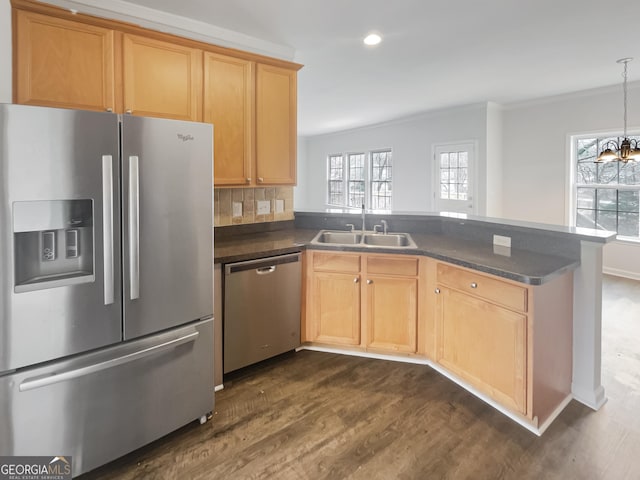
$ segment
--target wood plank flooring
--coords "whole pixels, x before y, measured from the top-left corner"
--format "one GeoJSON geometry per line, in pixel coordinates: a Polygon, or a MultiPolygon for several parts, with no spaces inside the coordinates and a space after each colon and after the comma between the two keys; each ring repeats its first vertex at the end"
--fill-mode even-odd
{"type": "Polygon", "coordinates": [[[193,423],[141,449],[81,477],[85,479],[357,479],[640,479],[640,283],[607,276],[604,283],[603,310],[603,381],[609,401],[597,413],[573,400],[542,437],[537,437],[426,366],[307,351],[289,354],[240,371],[227,379],[224,390],[217,393],[214,419],[203,426],[193,423]]]}

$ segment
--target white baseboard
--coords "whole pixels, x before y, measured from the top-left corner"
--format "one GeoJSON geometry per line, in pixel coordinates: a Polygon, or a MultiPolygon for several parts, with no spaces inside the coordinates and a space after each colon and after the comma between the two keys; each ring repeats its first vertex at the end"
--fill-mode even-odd
{"type": "Polygon", "coordinates": [[[628,278],[628,279],[640,281],[640,273],[619,269],[607,267],[603,267],[603,273],[619,277],[628,278]]]}

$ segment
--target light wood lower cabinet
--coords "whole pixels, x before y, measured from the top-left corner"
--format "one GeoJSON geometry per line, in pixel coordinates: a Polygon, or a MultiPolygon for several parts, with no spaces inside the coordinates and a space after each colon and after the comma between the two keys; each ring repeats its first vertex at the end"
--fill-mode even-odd
{"type": "Polygon", "coordinates": [[[307,255],[307,270],[306,325],[303,329],[304,341],[327,344],[356,346],[370,350],[398,353],[416,353],[418,342],[417,337],[419,317],[419,259],[413,256],[347,253],[316,251],[308,250],[307,255]]]}
{"type": "Polygon", "coordinates": [[[16,10],[14,19],[15,31],[15,64],[14,103],[100,111],[110,110],[115,111],[114,84],[114,30],[26,11],[16,10]]]}
{"type": "Polygon", "coordinates": [[[573,276],[570,271],[538,286],[528,285],[428,258],[415,256],[307,250],[305,259],[306,287],[302,342],[374,352],[416,356],[442,370],[468,388],[498,404],[528,424],[539,427],[567,402],[571,395],[573,310],[573,276]]]}
{"type": "Polygon", "coordinates": [[[527,316],[507,309],[473,296],[441,286],[438,301],[437,328],[439,335],[437,354],[437,361],[449,370],[470,383],[504,405],[523,414],[526,414],[526,388],[527,316]]]}
{"type": "Polygon", "coordinates": [[[572,369],[572,313],[573,291],[572,273],[568,273],[540,286],[529,286],[438,261],[434,305],[436,348],[436,362],[462,380],[508,409],[527,418],[538,427],[570,396],[572,369]]]}

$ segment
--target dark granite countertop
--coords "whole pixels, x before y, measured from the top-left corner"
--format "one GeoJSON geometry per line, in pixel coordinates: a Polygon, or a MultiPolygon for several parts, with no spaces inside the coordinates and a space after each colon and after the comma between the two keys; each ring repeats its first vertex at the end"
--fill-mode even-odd
{"type": "Polygon", "coordinates": [[[441,234],[410,233],[418,248],[414,249],[397,249],[378,247],[319,245],[309,244],[319,230],[293,228],[282,230],[238,235],[220,239],[216,238],[214,250],[214,262],[223,264],[301,251],[306,248],[324,250],[351,251],[419,255],[424,255],[451,263],[531,285],[540,285],[563,273],[576,268],[580,263],[575,259],[516,249],[497,249],[492,245],[481,243],[466,239],[452,237],[441,234]]]}

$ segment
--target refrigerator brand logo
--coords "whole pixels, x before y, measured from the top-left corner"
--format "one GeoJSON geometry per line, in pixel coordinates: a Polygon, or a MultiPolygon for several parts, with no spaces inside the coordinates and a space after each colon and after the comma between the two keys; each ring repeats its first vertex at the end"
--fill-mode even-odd
{"type": "Polygon", "coordinates": [[[178,138],[184,142],[192,140],[194,140],[194,137],[190,134],[182,134],[178,133],[177,136],[178,138]]]}
{"type": "Polygon", "coordinates": [[[0,480],[66,480],[72,478],[71,456],[57,456],[53,457],[47,456],[16,456],[14,457],[0,457],[0,480]]]}

